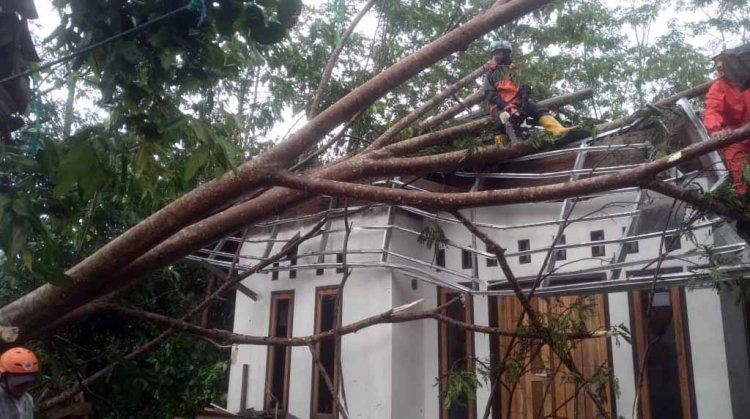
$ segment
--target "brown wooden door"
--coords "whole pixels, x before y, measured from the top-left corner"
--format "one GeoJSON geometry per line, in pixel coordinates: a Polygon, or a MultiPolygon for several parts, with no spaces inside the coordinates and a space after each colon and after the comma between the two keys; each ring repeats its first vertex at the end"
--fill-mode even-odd
{"type": "MultiPolygon", "coordinates": [[[[595,405],[583,391],[576,391],[576,384],[570,377],[570,373],[548,346],[532,341],[525,347],[516,346],[519,355],[513,358],[520,361],[522,374],[519,380],[514,381],[508,373],[503,376],[503,384],[500,394],[501,415],[493,416],[511,419],[533,419],[550,417],[575,419],[598,417],[595,405]]],[[[606,339],[590,339],[576,342],[570,353],[575,364],[585,377],[591,377],[602,368],[609,368],[608,349],[606,339]]],[[[541,314],[562,315],[570,311],[575,301],[585,301],[575,297],[558,297],[554,298],[532,298],[532,305],[541,314]]],[[[522,312],[522,308],[515,297],[499,297],[498,323],[502,329],[513,330],[516,326],[522,312]]],[[[605,301],[602,295],[586,298],[586,304],[592,304],[591,315],[585,321],[586,330],[600,330],[606,328],[605,301]]],[[[500,360],[505,356],[511,341],[510,337],[501,337],[500,342],[500,360]]],[[[611,405],[609,384],[604,391],[604,404],[607,409],[607,413],[611,416],[611,405]]]]}

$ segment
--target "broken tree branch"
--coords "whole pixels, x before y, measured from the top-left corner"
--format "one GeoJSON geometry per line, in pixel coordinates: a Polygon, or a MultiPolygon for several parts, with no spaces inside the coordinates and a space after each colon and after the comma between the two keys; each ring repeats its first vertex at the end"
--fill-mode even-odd
{"type": "Polygon", "coordinates": [[[344,47],[348,41],[357,25],[375,3],[376,0],[369,0],[362,8],[349,25],[345,32],[342,35],[338,43],[329,58],[322,73],[320,82],[313,97],[308,114],[308,119],[311,119],[318,114],[323,92],[327,87],[331,77],[334,68],[344,47]]]}
{"type": "MultiPolygon", "coordinates": [[[[684,98],[688,99],[704,95],[713,83],[713,80],[696,86],[655,102],[654,105],[662,107],[671,105],[678,101],[679,99],[684,98]]],[[[637,120],[640,115],[637,113],[632,115],[609,122],[595,126],[598,132],[604,132],[625,126],[637,120]]]]}
{"type": "Polygon", "coordinates": [[[647,180],[639,183],[640,187],[674,198],[687,203],[694,207],[704,210],[708,210],[722,216],[735,220],[745,222],[750,222],[750,214],[733,209],[727,206],[721,202],[710,197],[705,194],[695,190],[691,190],[675,184],[658,180],[647,180]]]}
{"type": "MultiPolygon", "coordinates": [[[[182,320],[142,310],[124,307],[116,304],[108,303],[95,303],[100,310],[107,310],[146,320],[198,336],[206,337],[221,343],[228,343],[267,346],[304,346],[327,339],[335,339],[336,330],[332,329],[318,334],[291,338],[245,335],[219,329],[207,329],[182,320]]],[[[366,328],[381,324],[395,324],[427,319],[432,319],[452,324],[470,331],[499,336],[517,336],[534,339],[540,339],[544,336],[537,331],[527,332],[511,331],[466,323],[453,319],[439,313],[442,307],[426,311],[414,313],[407,313],[401,306],[341,327],[338,332],[341,336],[357,332],[366,328]]],[[[570,332],[562,335],[573,340],[604,338],[616,335],[620,332],[604,330],[592,332],[570,332]]],[[[406,305],[409,309],[414,303],[406,305]]]]}
{"type": "Polygon", "coordinates": [[[414,122],[421,116],[454,94],[460,89],[477,78],[489,71],[489,65],[485,64],[472,72],[455,83],[449,86],[403,118],[395,124],[391,126],[372,143],[365,151],[377,149],[389,144],[395,141],[398,134],[414,122]]]}
{"type": "MultiPolygon", "coordinates": [[[[317,235],[321,228],[325,225],[326,219],[324,218],[313,226],[307,233],[291,241],[279,252],[260,262],[244,273],[238,274],[234,267],[235,261],[224,283],[209,295],[205,297],[203,301],[186,312],[179,320],[185,321],[192,316],[208,308],[211,303],[219,296],[232,289],[242,281],[260,270],[285,257],[297,246],[307,240],[317,235]]],[[[82,386],[89,385],[95,381],[109,374],[116,364],[110,364],[76,384],[44,402],[41,407],[45,409],[49,407],[65,401],[72,397],[81,390],[82,386]]],[[[132,351],[123,357],[126,360],[132,360],[153,349],[177,331],[175,328],[169,328],[150,341],[132,351]]],[[[101,309],[101,304],[111,304],[108,299],[101,299],[104,301],[92,302],[81,308],[87,310],[86,314],[101,309]]],[[[239,246],[236,254],[239,258],[239,250],[243,246],[239,246]]],[[[243,232],[243,243],[247,232],[243,232]]]]}
{"type": "MultiPolygon", "coordinates": [[[[637,167],[619,172],[563,183],[523,188],[463,193],[438,193],[385,188],[362,184],[356,184],[324,179],[314,179],[280,172],[271,181],[277,185],[322,194],[399,205],[423,206],[438,209],[453,209],[479,206],[524,203],[560,199],[581,195],[596,193],[618,188],[634,186],[643,181],[653,177],[663,171],[714,150],[742,140],[750,134],[750,124],[734,131],[725,139],[715,139],[690,145],[670,155],[649,163],[645,163],[637,167]]],[[[396,165],[403,169],[412,168],[406,161],[423,161],[433,159],[430,166],[436,161],[446,160],[447,169],[454,166],[448,164],[451,160],[437,156],[394,159],[378,161],[373,165],[386,165],[398,172],[396,165]],[[403,166],[398,165],[395,161],[399,161],[403,166]]],[[[414,170],[411,174],[422,174],[421,170],[414,170]]],[[[444,153],[449,156],[453,160],[452,153],[444,153]]]]}
{"type": "MultiPolygon", "coordinates": [[[[518,301],[519,301],[530,321],[534,331],[540,335],[540,339],[555,353],[568,370],[582,382],[586,381],[584,375],[573,362],[569,350],[565,350],[554,340],[549,328],[545,326],[538,314],[523,291],[505,257],[505,249],[503,248],[475,225],[461,214],[458,210],[453,210],[452,215],[458,219],[466,228],[486,245],[488,251],[496,256],[498,263],[513,291],[518,301]]],[[[600,398],[586,386],[586,391],[589,396],[596,406],[600,415],[606,418],[606,410],[600,398]]]]}
{"type": "Polygon", "coordinates": [[[332,398],[337,406],[338,412],[336,412],[346,419],[348,419],[348,414],[345,408],[342,404],[338,394],[337,393],[334,384],[331,380],[331,378],[326,370],[319,357],[313,343],[308,343],[308,347],[310,351],[312,357],[317,367],[327,386],[332,398]]]}
{"type": "MultiPolygon", "coordinates": [[[[471,19],[465,24],[423,47],[361,85],[319,114],[300,129],[273,147],[218,179],[206,183],[181,197],[130,229],[66,272],[73,279],[74,285],[70,287],[60,287],[47,284],[0,308],[0,324],[18,326],[22,336],[74,309],[105,294],[109,285],[114,283],[112,272],[125,272],[131,269],[122,269],[147,253],[159,260],[173,259],[178,254],[164,256],[154,247],[169,237],[178,239],[187,226],[204,217],[213,210],[259,186],[272,174],[288,166],[291,161],[333,129],[419,72],[499,26],[546,5],[551,0],[517,0],[488,10],[471,19]]],[[[131,281],[140,278],[142,274],[131,277],[131,281]]]]}

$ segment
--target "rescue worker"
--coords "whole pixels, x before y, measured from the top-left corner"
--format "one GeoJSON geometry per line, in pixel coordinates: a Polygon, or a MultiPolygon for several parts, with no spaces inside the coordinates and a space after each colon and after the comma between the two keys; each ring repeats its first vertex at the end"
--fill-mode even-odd
{"type": "Polygon", "coordinates": [[[531,117],[555,138],[561,137],[573,128],[563,127],[558,120],[553,117],[548,109],[537,104],[531,97],[531,87],[525,84],[520,84],[515,62],[511,58],[512,47],[509,42],[502,40],[496,40],[491,43],[490,48],[492,59],[490,63],[490,70],[485,77],[484,88],[485,98],[489,105],[489,120],[495,123],[495,144],[507,144],[508,138],[505,134],[505,126],[513,118],[522,118],[531,117]]]}
{"type": "Polygon", "coordinates": [[[34,353],[25,348],[15,347],[4,352],[0,357],[0,419],[33,419],[34,413],[34,404],[32,396],[27,392],[36,380],[36,375],[39,369],[38,360],[34,353]]]}
{"type": "MultiPolygon", "coordinates": [[[[703,122],[708,132],[712,138],[723,138],[730,132],[750,122],[750,89],[743,91],[731,84],[724,74],[723,68],[724,64],[721,55],[714,57],[714,68],[718,76],[706,95],[706,108],[703,122]]],[[[727,146],[721,150],[726,162],[727,167],[731,174],[736,192],[740,195],[746,195],[747,187],[742,180],[743,166],[749,162],[750,152],[750,137],[737,143],[727,146]]]]}

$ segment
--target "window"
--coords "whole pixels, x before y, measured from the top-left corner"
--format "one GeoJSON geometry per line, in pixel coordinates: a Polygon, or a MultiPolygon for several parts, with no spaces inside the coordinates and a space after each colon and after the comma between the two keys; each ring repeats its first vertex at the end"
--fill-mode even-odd
{"type": "MultiPolygon", "coordinates": [[[[289,265],[291,266],[295,266],[297,265],[298,249],[299,248],[295,247],[290,251],[289,258],[289,265]]],[[[297,274],[297,273],[296,269],[290,269],[289,274],[289,278],[292,279],[296,278],[297,274]]]]}
{"type": "MultiPolygon", "coordinates": [[[[441,395],[444,378],[451,372],[473,371],[473,334],[457,326],[441,322],[439,328],[439,339],[440,375],[441,395]]],[[[459,321],[473,323],[470,295],[465,295],[465,301],[458,300],[443,309],[442,314],[459,321]]],[[[476,418],[475,404],[469,400],[464,400],[463,403],[452,403],[450,408],[441,410],[441,419],[472,419],[476,418]]],[[[451,290],[440,288],[438,299],[440,305],[444,304],[461,295],[451,290]]],[[[441,407],[443,406],[443,401],[439,400],[441,407]]]]}
{"type": "MultiPolygon", "coordinates": [[[[605,257],[605,245],[596,245],[591,247],[592,257],[605,257]]],[[[605,236],[604,235],[604,230],[598,230],[590,232],[590,239],[592,242],[597,241],[603,241],[605,236]]]]}
{"type": "MultiPolygon", "coordinates": [[[[561,250],[556,250],[556,254],[555,257],[558,261],[567,259],[567,249],[559,249],[561,250]]],[[[565,245],[566,243],[566,236],[561,234],[557,241],[556,246],[565,245]]]]}
{"type": "MultiPolygon", "coordinates": [[[[528,239],[524,239],[522,240],[518,240],[518,251],[521,252],[530,250],[530,240],[528,239]]],[[[527,264],[531,263],[531,255],[529,254],[519,255],[519,263],[522,264],[527,264]]]]}
{"type": "Polygon", "coordinates": [[[665,250],[668,252],[671,251],[676,250],[681,248],[681,244],[680,237],[678,234],[673,234],[665,236],[664,241],[665,250]]]}
{"type": "MultiPolygon", "coordinates": [[[[336,256],[336,262],[339,264],[343,265],[344,260],[344,256],[343,253],[337,253],[336,256]]],[[[336,273],[342,273],[345,271],[344,270],[343,266],[340,266],[336,268],[336,273]]]]}
{"type": "MultiPolygon", "coordinates": [[[[337,418],[336,405],[317,363],[313,360],[312,405],[312,418],[327,419],[337,418]]],[[[337,288],[319,288],[316,292],[315,327],[315,333],[318,334],[333,329],[335,322],[335,311],[337,288]]],[[[338,393],[338,379],[334,359],[335,343],[333,339],[325,339],[315,346],[316,353],[333,384],[336,393],[338,393]]]]}
{"type": "Polygon", "coordinates": [[[650,316],[647,316],[649,302],[652,298],[649,291],[636,291],[631,294],[632,326],[636,355],[636,365],[640,365],[646,352],[646,345],[651,345],[646,356],[639,408],[643,419],[678,418],[695,417],[693,404],[694,398],[690,368],[690,358],[687,332],[688,328],[686,316],[683,311],[683,299],[682,292],[678,287],[667,290],[655,290],[650,316]]]}
{"type": "Polygon", "coordinates": [[[473,257],[472,253],[468,250],[462,249],[462,269],[471,269],[473,266],[473,257]]]}
{"type": "Polygon", "coordinates": [[[274,269],[272,272],[272,277],[271,279],[275,281],[276,280],[278,280],[279,276],[279,271],[276,269],[279,267],[279,263],[277,262],[272,265],[274,269]]]}
{"type": "Polygon", "coordinates": [[[436,258],[436,265],[440,267],[445,267],[445,248],[440,247],[437,251],[436,258]]]}
{"type": "MultiPolygon", "coordinates": [[[[268,346],[264,407],[265,410],[286,412],[288,404],[289,376],[291,347],[278,347],[268,346]]],[[[268,337],[292,337],[293,291],[272,292],[271,301],[271,312],[268,337]]]]}
{"type": "Polygon", "coordinates": [[[324,273],[324,269],[316,269],[316,275],[318,276],[322,276],[324,273]]]}
{"type": "MultiPolygon", "coordinates": [[[[498,262],[496,258],[492,257],[488,257],[486,260],[486,266],[489,267],[494,267],[498,265],[498,262]]],[[[485,244],[485,248],[488,253],[491,253],[487,247],[485,244]]]]}
{"type": "Polygon", "coordinates": [[[630,241],[624,243],[624,250],[625,254],[634,254],[639,252],[639,242],[637,241],[630,241]]]}

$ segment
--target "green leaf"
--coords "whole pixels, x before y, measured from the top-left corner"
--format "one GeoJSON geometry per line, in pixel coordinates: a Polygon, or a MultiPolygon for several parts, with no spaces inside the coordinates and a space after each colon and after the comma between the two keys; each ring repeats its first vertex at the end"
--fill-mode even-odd
{"type": "Polygon", "coordinates": [[[196,119],[191,119],[191,126],[197,138],[202,142],[206,144],[209,144],[213,142],[213,136],[210,131],[210,128],[203,121],[196,119]]]}
{"type": "Polygon", "coordinates": [[[27,241],[27,237],[26,233],[25,224],[19,223],[17,222],[12,224],[11,231],[10,241],[8,249],[9,256],[14,256],[18,254],[27,241]]]}
{"type": "Polygon", "coordinates": [[[300,14],[302,10],[302,0],[280,0],[277,8],[278,18],[280,23],[288,28],[294,26],[297,22],[300,14]]]}
{"type": "Polygon", "coordinates": [[[262,9],[256,5],[252,4],[245,9],[244,17],[245,25],[246,30],[251,31],[259,28],[266,27],[265,23],[266,19],[262,9]]]}
{"type": "Polygon", "coordinates": [[[267,27],[254,28],[251,32],[251,38],[255,41],[261,44],[268,45],[274,44],[280,42],[284,37],[286,33],[285,28],[280,23],[271,21],[267,27]]]}
{"type": "Polygon", "coordinates": [[[33,273],[33,256],[31,252],[28,248],[29,247],[23,247],[21,250],[21,255],[24,265],[29,271],[33,273]]]}
{"type": "Polygon", "coordinates": [[[197,173],[205,164],[209,155],[209,149],[207,145],[202,145],[190,156],[186,163],[184,175],[184,180],[191,180],[197,173]]]}
{"type": "Polygon", "coordinates": [[[2,216],[7,209],[10,208],[13,202],[12,198],[8,195],[0,194],[0,217],[3,217],[2,216]]]}
{"type": "Polygon", "coordinates": [[[37,154],[37,160],[39,164],[39,168],[41,173],[49,178],[54,179],[58,172],[60,162],[59,151],[55,144],[51,142],[47,142],[37,154]]]}
{"type": "Polygon", "coordinates": [[[80,178],[79,183],[83,194],[83,198],[86,202],[91,199],[96,191],[100,189],[106,182],[107,178],[106,172],[97,166],[86,175],[80,178]]]}
{"type": "Polygon", "coordinates": [[[220,34],[227,36],[231,36],[234,32],[234,22],[241,13],[241,4],[235,0],[222,0],[219,7],[215,13],[215,20],[217,29],[220,34]]]}
{"type": "Polygon", "coordinates": [[[49,268],[44,274],[43,279],[49,283],[56,286],[67,288],[72,286],[74,282],[72,278],[65,274],[63,270],[56,268],[49,268]]]}
{"type": "Polygon", "coordinates": [[[56,185],[53,192],[55,197],[61,197],[72,189],[76,181],[85,176],[96,163],[96,153],[89,143],[80,143],[61,159],[59,174],[56,185]]]}

